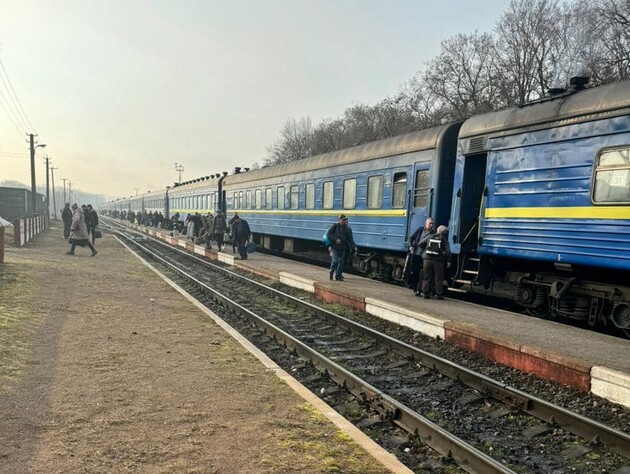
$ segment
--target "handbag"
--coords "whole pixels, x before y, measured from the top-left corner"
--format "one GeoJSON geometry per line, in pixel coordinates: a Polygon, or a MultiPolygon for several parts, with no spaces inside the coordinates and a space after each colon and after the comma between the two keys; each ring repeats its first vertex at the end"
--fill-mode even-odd
{"type": "Polygon", "coordinates": [[[92,231],[94,239],[95,238],[102,238],[102,233],[98,225],[96,225],[92,231]]]}
{"type": "Polygon", "coordinates": [[[246,248],[247,253],[254,253],[256,250],[256,244],[253,242],[248,242],[245,248],[246,248]]]}

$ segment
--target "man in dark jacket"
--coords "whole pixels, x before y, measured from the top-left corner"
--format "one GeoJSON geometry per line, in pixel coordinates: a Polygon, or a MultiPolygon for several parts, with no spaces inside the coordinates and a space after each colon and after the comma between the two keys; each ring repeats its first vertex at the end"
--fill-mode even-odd
{"type": "Polygon", "coordinates": [[[331,265],[328,279],[332,280],[334,274],[336,281],[344,281],[343,274],[347,251],[356,247],[353,240],[352,235],[347,224],[347,217],[342,214],[338,216],[338,221],[328,229],[327,236],[331,243],[329,250],[331,257],[331,265]]]}
{"type": "Polygon", "coordinates": [[[423,228],[418,228],[412,235],[409,240],[410,244],[409,251],[413,256],[413,264],[412,275],[410,281],[410,287],[413,289],[416,296],[421,296],[423,292],[421,292],[423,283],[422,272],[423,263],[422,260],[422,254],[428,239],[431,236],[435,233],[433,218],[427,217],[423,228]]]}
{"type": "Polygon", "coordinates": [[[423,245],[424,251],[422,255],[423,261],[423,297],[428,300],[431,296],[431,289],[435,288],[436,299],[440,300],[443,299],[443,288],[444,272],[445,262],[447,269],[450,265],[451,254],[448,239],[448,227],[442,225],[438,227],[436,234],[430,236],[423,245]]]}
{"type": "Polygon", "coordinates": [[[242,260],[247,259],[246,245],[248,241],[251,234],[249,226],[247,222],[239,217],[237,213],[233,219],[231,219],[232,225],[232,236],[233,244],[235,243],[242,260]]]}
{"type": "Polygon", "coordinates": [[[90,230],[92,242],[94,246],[95,240],[94,229],[98,226],[99,220],[97,212],[93,208],[92,204],[88,204],[87,209],[86,222],[89,218],[90,226],[90,230]]]}
{"type": "Polygon", "coordinates": [[[223,215],[221,210],[217,210],[213,223],[212,232],[215,241],[217,242],[218,250],[221,251],[223,244],[224,234],[228,227],[226,219],[223,215]]]}
{"type": "Polygon", "coordinates": [[[70,228],[73,216],[72,210],[70,208],[70,203],[65,203],[65,206],[61,214],[64,227],[63,233],[64,239],[68,240],[70,233],[70,228]]]}

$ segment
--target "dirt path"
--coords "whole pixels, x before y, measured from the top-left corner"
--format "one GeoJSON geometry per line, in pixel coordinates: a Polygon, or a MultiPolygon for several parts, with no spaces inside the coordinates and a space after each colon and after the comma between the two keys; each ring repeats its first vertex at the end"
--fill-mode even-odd
{"type": "Polygon", "coordinates": [[[7,249],[6,265],[0,267],[0,472],[201,472],[205,473],[310,472],[378,473],[388,472],[295,394],[219,328],[108,236],[97,242],[98,256],[92,259],[86,249],[77,249],[78,257],[65,256],[66,246],[57,229],[53,229],[22,250],[7,249]]]}

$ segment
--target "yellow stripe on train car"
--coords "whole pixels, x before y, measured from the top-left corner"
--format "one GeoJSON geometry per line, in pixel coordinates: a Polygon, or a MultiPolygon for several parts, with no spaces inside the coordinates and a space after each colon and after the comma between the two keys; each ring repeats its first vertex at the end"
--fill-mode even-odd
{"type": "Polygon", "coordinates": [[[525,219],[532,218],[545,219],[543,218],[560,219],[569,219],[573,218],[584,219],[630,219],[630,206],[588,206],[586,207],[525,207],[503,208],[487,208],[485,211],[485,218],[520,218],[525,219]]]}
{"type": "MultiPolygon", "coordinates": [[[[406,209],[383,210],[283,210],[273,209],[269,210],[239,209],[232,209],[227,211],[227,215],[238,213],[245,215],[259,214],[303,215],[302,216],[336,216],[343,214],[349,217],[357,216],[398,217],[405,217],[407,213],[406,209]]],[[[193,213],[197,212],[202,213],[212,212],[214,214],[215,211],[209,210],[192,210],[170,209],[171,214],[176,212],[185,213],[193,213]]]]}

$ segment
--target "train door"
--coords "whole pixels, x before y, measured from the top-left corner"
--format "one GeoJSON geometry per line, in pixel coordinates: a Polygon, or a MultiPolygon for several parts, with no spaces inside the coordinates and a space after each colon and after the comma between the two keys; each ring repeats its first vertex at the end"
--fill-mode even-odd
{"type": "Polygon", "coordinates": [[[410,212],[407,238],[420,227],[423,227],[427,217],[431,215],[432,191],[430,188],[430,164],[426,163],[414,163],[413,188],[410,205],[410,212]]]}
{"type": "Polygon", "coordinates": [[[482,154],[466,156],[464,159],[464,169],[460,200],[461,204],[459,218],[458,241],[461,246],[461,253],[464,254],[477,251],[478,242],[480,213],[485,185],[487,154],[482,154]]]}

